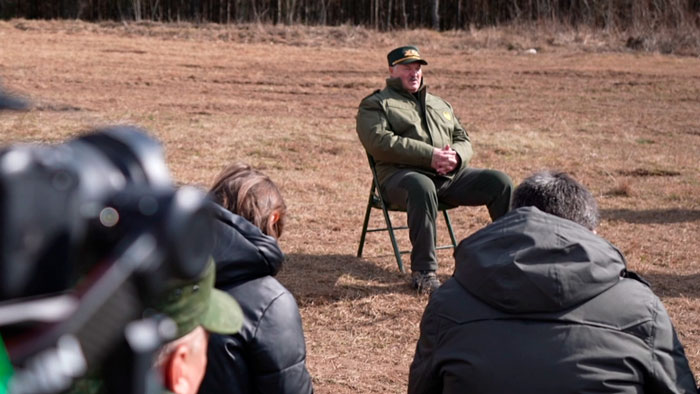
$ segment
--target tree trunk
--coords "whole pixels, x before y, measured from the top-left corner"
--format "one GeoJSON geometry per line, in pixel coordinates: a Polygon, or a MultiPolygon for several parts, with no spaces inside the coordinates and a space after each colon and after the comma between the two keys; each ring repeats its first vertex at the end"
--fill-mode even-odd
{"type": "Polygon", "coordinates": [[[374,26],[375,30],[379,30],[379,0],[375,0],[374,3],[375,6],[374,11],[374,26]]]}
{"type": "Polygon", "coordinates": [[[282,18],[282,4],[281,0],[277,0],[277,8],[276,17],[274,21],[275,26],[278,22],[279,24],[282,18]]]}
{"type": "Polygon", "coordinates": [[[390,30],[392,27],[392,23],[391,19],[392,15],[392,9],[393,5],[392,4],[392,0],[388,0],[388,5],[386,13],[387,14],[386,23],[386,27],[385,25],[386,30],[390,30]]]}
{"type": "Polygon", "coordinates": [[[407,20],[408,20],[406,9],[406,4],[405,0],[401,0],[401,1],[402,21],[404,29],[408,29],[408,24],[407,20]]]}
{"type": "Polygon", "coordinates": [[[441,30],[440,29],[439,3],[439,0],[433,0],[431,3],[431,12],[432,28],[437,31],[441,30]]]}
{"type": "Polygon", "coordinates": [[[133,10],[134,14],[134,17],[135,21],[139,21],[142,19],[141,8],[141,1],[139,0],[133,0],[132,3],[133,10]]]}

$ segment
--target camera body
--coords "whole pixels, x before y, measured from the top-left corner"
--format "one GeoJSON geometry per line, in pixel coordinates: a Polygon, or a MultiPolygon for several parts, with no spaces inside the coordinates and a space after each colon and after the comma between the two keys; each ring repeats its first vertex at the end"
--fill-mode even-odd
{"type": "Polygon", "coordinates": [[[111,379],[121,388],[110,391],[144,392],[147,386],[143,382],[152,354],[169,335],[163,328],[162,317],[148,315],[150,304],[167,288],[180,281],[192,280],[203,272],[212,249],[212,217],[204,192],[191,187],[174,187],[164,160],[161,145],[138,128],[124,126],[99,129],[58,145],[19,144],[0,149],[0,331],[12,364],[16,368],[14,388],[16,392],[47,393],[64,391],[74,379],[107,364],[114,364],[114,357],[141,359],[125,370],[127,375],[111,379]],[[139,335],[130,340],[126,334],[135,327],[152,327],[152,333],[158,340],[145,347],[137,345],[139,335]]]}

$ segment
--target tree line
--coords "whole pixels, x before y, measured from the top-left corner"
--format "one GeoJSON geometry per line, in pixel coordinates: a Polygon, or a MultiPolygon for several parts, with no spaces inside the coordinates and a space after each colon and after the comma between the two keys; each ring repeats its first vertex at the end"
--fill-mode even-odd
{"type": "Polygon", "coordinates": [[[700,0],[441,0],[147,0],[0,0],[0,18],[57,19],[79,19],[89,21],[120,20],[175,22],[252,23],[325,25],[349,24],[380,30],[426,28],[445,30],[490,26],[514,22],[551,21],[575,26],[584,25],[600,28],[665,27],[690,26],[696,28],[700,27],[700,0]]]}

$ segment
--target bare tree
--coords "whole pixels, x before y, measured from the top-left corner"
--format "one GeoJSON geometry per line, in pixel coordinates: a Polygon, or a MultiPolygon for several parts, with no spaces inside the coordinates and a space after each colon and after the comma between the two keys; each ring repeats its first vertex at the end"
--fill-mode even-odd
{"type": "Polygon", "coordinates": [[[405,0],[401,0],[401,11],[403,28],[406,29],[408,29],[408,18],[406,10],[406,5],[405,0]]]}
{"type": "Polygon", "coordinates": [[[634,30],[684,26],[697,29],[697,14],[700,10],[700,0],[457,0],[449,1],[427,0],[181,0],[0,0],[0,18],[77,18],[87,20],[104,20],[141,19],[176,21],[182,20],[227,23],[268,22],[289,24],[298,23],[341,24],[348,23],[380,29],[427,27],[437,30],[448,29],[462,29],[473,23],[479,26],[496,25],[513,21],[531,22],[545,19],[577,26],[582,24],[607,29],[617,28],[634,30]]]}
{"type": "Polygon", "coordinates": [[[379,0],[375,0],[373,1],[374,5],[374,10],[373,14],[374,28],[377,30],[379,30],[379,0]]]}
{"type": "Polygon", "coordinates": [[[385,13],[387,14],[386,21],[386,26],[387,30],[391,29],[392,25],[392,19],[391,21],[392,15],[392,0],[388,0],[387,12],[385,13]]]}
{"type": "Polygon", "coordinates": [[[275,25],[281,22],[282,18],[282,4],[281,0],[276,0],[276,9],[275,16],[273,19],[273,24],[275,24],[275,25]]]}
{"type": "Polygon", "coordinates": [[[439,31],[440,29],[440,25],[439,4],[439,0],[432,0],[431,5],[431,14],[432,28],[439,31]]]}

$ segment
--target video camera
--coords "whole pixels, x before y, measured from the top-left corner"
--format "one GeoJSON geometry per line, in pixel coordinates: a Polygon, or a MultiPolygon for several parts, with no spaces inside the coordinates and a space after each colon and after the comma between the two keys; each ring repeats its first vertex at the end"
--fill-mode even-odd
{"type": "MultiPolygon", "coordinates": [[[[66,391],[76,379],[97,370],[107,392],[143,393],[152,391],[151,365],[153,353],[174,334],[172,321],[148,310],[152,301],[175,281],[194,279],[204,270],[212,248],[212,219],[204,193],[193,187],[174,187],[164,161],[160,144],[138,128],[130,127],[113,127],[93,131],[59,145],[19,144],[0,149],[0,331],[14,372],[9,379],[9,393],[54,393],[66,391]]],[[[3,360],[0,341],[0,365],[3,360]]]]}

